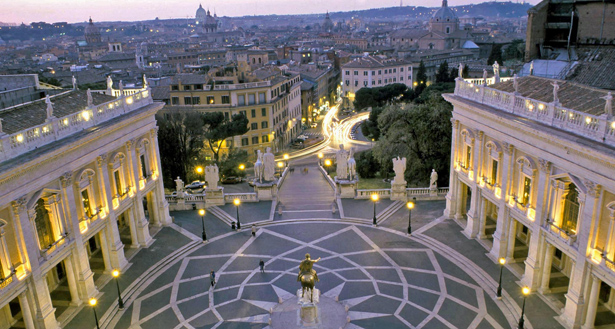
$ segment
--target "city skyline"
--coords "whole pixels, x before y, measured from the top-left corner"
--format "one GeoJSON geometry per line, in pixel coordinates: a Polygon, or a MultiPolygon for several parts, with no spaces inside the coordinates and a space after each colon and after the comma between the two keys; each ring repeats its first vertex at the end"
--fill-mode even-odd
{"type": "MultiPolygon", "coordinates": [[[[187,2],[171,6],[163,0],[135,0],[123,1],[121,11],[107,3],[87,3],[77,0],[54,0],[43,2],[32,0],[25,0],[17,2],[5,4],[5,10],[0,13],[0,22],[17,24],[43,21],[48,22],[59,22],[80,23],[85,22],[91,17],[95,22],[112,21],[136,21],[156,19],[185,18],[193,18],[199,5],[199,1],[187,2]]],[[[400,0],[380,0],[378,5],[366,0],[313,0],[305,4],[285,6],[286,1],[280,0],[213,0],[200,3],[204,8],[223,16],[235,17],[255,15],[263,15],[318,14],[326,12],[340,12],[399,6],[400,0]]],[[[437,7],[441,5],[440,0],[421,1],[417,0],[402,0],[403,6],[418,6],[437,7]]],[[[468,0],[454,0],[449,2],[449,6],[465,5],[479,2],[468,0]]]]}

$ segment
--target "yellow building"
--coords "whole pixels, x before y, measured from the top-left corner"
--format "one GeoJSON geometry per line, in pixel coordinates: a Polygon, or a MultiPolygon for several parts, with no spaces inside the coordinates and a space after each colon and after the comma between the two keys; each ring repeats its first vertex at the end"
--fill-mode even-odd
{"type": "Polygon", "coordinates": [[[250,154],[254,154],[259,149],[264,150],[270,146],[274,152],[281,149],[299,134],[301,125],[301,81],[298,74],[285,75],[279,72],[259,81],[246,83],[237,83],[236,77],[223,77],[211,79],[207,76],[201,75],[185,74],[175,76],[170,86],[169,104],[161,112],[193,110],[204,112],[221,112],[229,119],[235,114],[241,113],[245,114],[249,121],[249,130],[246,134],[224,141],[221,145],[223,152],[231,146],[246,150],[250,154]]]}

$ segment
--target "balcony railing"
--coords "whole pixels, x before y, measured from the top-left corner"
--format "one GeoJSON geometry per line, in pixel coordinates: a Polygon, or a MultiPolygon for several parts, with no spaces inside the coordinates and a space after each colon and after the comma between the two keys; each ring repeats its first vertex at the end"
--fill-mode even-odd
{"type": "Polygon", "coordinates": [[[48,246],[46,248],[41,250],[41,257],[45,259],[49,258],[52,255],[63,246],[68,239],[68,233],[65,233],[57,240],[48,246]]]}
{"type": "Polygon", "coordinates": [[[566,230],[557,226],[553,220],[549,219],[547,222],[546,228],[547,230],[551,235],[556,237],[560,240],[571,246],[576,242],[577,236],[575,233],[566,230]]]}
{"type": "Polygon", "coordinates": [[[106,103],[91,107],[87,107],[76,113],[73,113],[63,117],[54,118],[49,121],[0,138],[0,161],[8,160],[45,145],[59,140],[76,133],[100,124],[153,103],[149,90],[144,90],[130,96],[126,96],[106,103]]]}
{"type": "Polygon", "coordinates": [[[0,278],[0,291],[4,290],[5,289],[15,280],[16,276],[16,270],[12,270],[9,274],[9,275],[3,278],[0,278]]]}
{"type": "Polygon", "coordinates": [[[582,136],[598,142],[615,145],[615,120],[603,115],[598,116],[575,110],[563,107],[557,104],[545,102],[521,96],[511,92],[506,92],[465,81],[457,78],[456,82],[455,95],[459,97],[490,106],[497,109],[539,122],[545,125],[564,130],[570,133],[582,136]]]}

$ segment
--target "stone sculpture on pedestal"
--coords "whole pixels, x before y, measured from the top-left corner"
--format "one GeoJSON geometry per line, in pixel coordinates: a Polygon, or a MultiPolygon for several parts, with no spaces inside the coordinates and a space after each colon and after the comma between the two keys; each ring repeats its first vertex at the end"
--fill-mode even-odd
{"type": "Polygon", "coordinates": [[[207,189],[216,190],[218,189],[219,174],[219,170],[216,164],[213,165],[207,166],[206,165],[205,172],[205,178],[207,185],[207,189]]]}
{"type": "Polygon", "coordinates": [[[353,156],[353,148],[350,149],[350,150],[348,162],[348,170],[349,180],[354,180],[357,178],[356,175],[356,162],[353,156]]]}
{"type": "Polygon", "coordinates": [[[432,168],[432,172],[430,178],[430,189],[437,189],[437,183],[438,175],[434,168],[433,170],[432,168]]]}
{"type": "Polygon", "coordinates": [[[344,149],[344,145],[340,143],[339,148],[340,148],[336,154],[336,167],[337,165],[336,172],[336,179],[341,180],[347,180],[348,178],[348,152],[344,149]]]}
{"type": "Polygon", "coordinates": [[[263,173],[263,179],[266,181],[274,181],[275,177],[275,157],[273,153],[271,151],[271,147],[267,147],[266,152],[263,157],[263,162],[264,168],[263,173]]]}
{"type": "Polygon", "coordinates": [[[255,163],[254,167],[254,171],[255,181],[262,183],[263,179],[263,170],[264,172],[263,163],[263,155],[261,151],[262,150],[257,150],[257,160],[255,163]]]}
{"type": "Polygon", "coordinates": [[[399,155],[398,157],[392,159],[393,163],[393,167],[395,174],[392,184],[397,185],[406,185],[406,182],[404,178],[404,174],[406,169],[406,159],[405,157],[400,159],[399,155]]]}

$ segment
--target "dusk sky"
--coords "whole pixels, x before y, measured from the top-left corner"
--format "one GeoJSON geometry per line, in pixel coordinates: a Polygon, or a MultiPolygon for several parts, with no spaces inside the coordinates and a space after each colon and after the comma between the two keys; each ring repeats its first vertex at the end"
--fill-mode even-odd
{"type": "MultiPolygon", "coordinates": [[[[0,22],[17,23],[23,22],[27,24],[40,21],[53,22],[66,21],[70,23],[84,22],[91,16],[94,21],[132,21],[153,19],[158,16],[160,19],[194,17],[199,1],[140,0],[112,0],[100,1],[78,0],[20,0],[14,1],[4,0],[0,12],[0,22]]],[[[345,11],[383,7],[399,6],[400,0],[306,0],[302,1],[284,0],[211,0],[202,2],[204,9],[209,8],[213,13],[214,9],[219,16],[234,16],[276,14],[297,14],[345,11]]],[[[403,5],[440,6],[441,0],[403,0],[403,5]]],[[[472,3],[478,1],[466,0],[449,0],[450,6],[472,3]]]]}

